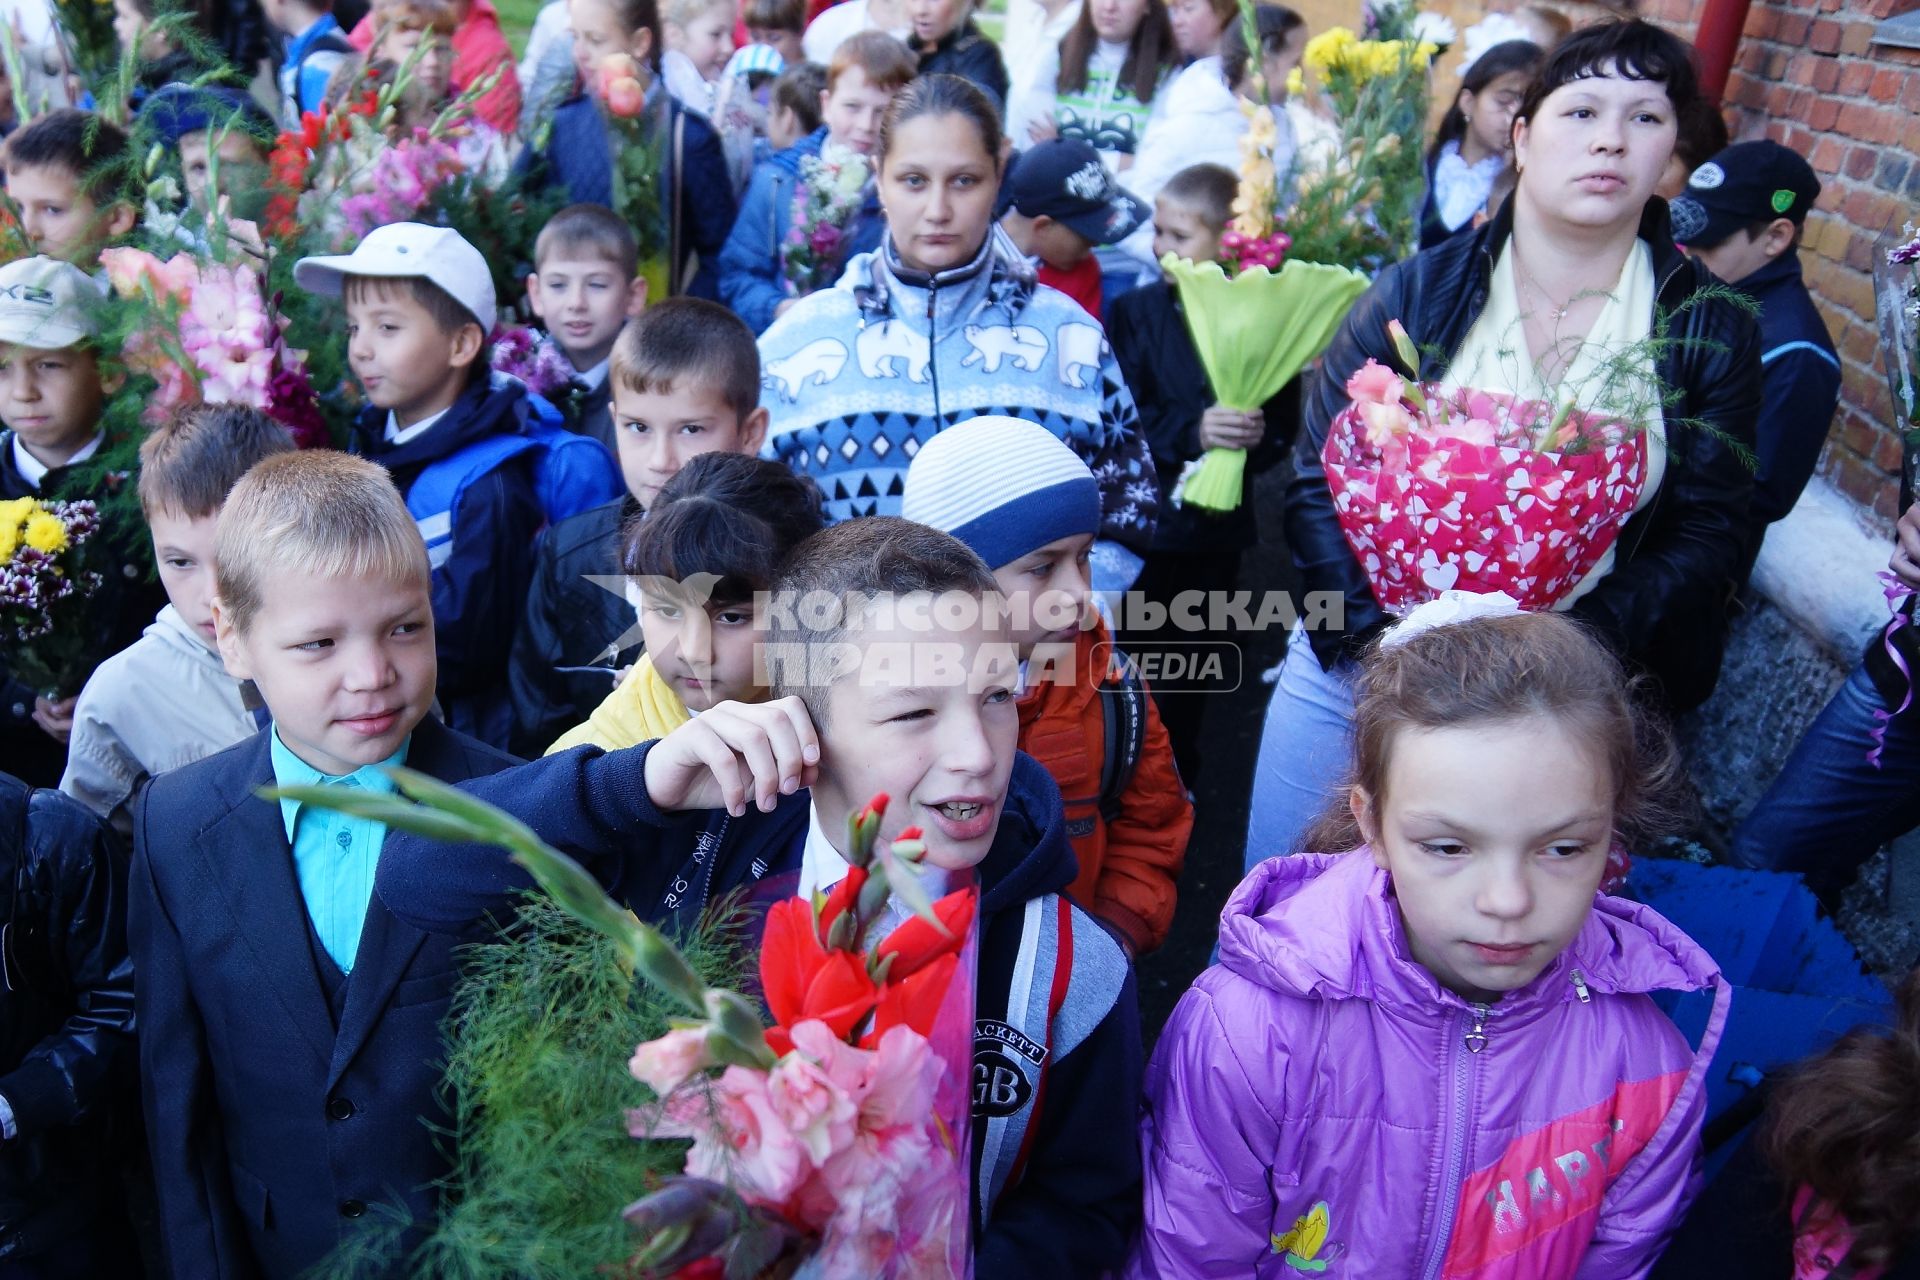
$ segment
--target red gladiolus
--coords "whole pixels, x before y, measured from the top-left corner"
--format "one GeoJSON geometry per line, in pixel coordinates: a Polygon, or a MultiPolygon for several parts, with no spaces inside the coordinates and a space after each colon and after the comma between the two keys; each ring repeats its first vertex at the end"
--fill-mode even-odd
{"type": "Polygon", "coordinates": [[[862,1048],[876,1048],[887,1030],[896,1025],[905,1025],[923,1036],[931,1036],[934,1025],[958,967],[959,956],[949,953],[900,982],[889,981],[880,994],[871,1031],[859,1041],[862,1048]]]}
{"type": "Polygon", "coordinates": [[[869,878],[868,869],[861,867],[852,867],[844,878],[829,893],[818,920],[817,933],[822,945],[826,945],[834,921],[857,903],[859,893],[869,878]]]}
{"type": "Polygon", "coordinates": [[[933,910],[946,932],[917,915],[896,928],[880,945],[877,951],[877,959],[883,960],[891,954],[896,958],[888,974],[889,984],[898,982],[918,972],[939,958],[956,953],[963,944],[975,911],[976,893],[969,887],[946,895],[933,904],[933,910]]]}
{"type": "Polygon", "coordinates": [[[886,793],[879,793],[862,809],[857,817],[857,821],[864,822],[869,816],[878,817],[883,816],[890,802],[890,796],[886,793]]]}
{"type": "Polygon", "coordinates": [[[903,841],[916,841],[924,839],[924,830],[918,826],[909,826],[901,831],[895,839],[895,843],[903,841]]]}
{"type": "Polygon", "coordinates": [[[784,1030],[810,1018],[822,1020],[843,1040],[872,1009],[879,995],[862,958],[846,951],[825,951],[815,933],[810,904],[798,898],[778,902],[769,910],[761,950],[762,989],[777,1026],[767,1034],[776,1053],[784,1053],[791,1043],[784,1030]]]}

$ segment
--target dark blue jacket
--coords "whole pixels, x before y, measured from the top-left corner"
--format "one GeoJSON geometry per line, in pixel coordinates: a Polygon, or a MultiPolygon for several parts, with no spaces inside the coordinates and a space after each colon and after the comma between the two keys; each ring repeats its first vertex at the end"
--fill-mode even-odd
{"type": "MultiPolygon", "coordinates": [[[[455,940],[422,933],[371,901],[352,974],[338,986],[308,920],[279,806],[253,794],[275,780],[265,731],[223,752],[157,777],[136,805],[129,931],[138,979],[136,1001],[147,1118],[166,1254],[178,1280],[292,1279],[329,1257],[353,1228],[384,1217],[369,1206],[397,1206],[423,1229],[435,1213],[434,1183],[449,1173],[440,1088],[441,1030],[456,977],[455,940]]],[[[413,732],[407,764],[453,783],[506,768],[513,759],[426,719],[413,732]]]]}
{"type": "MultiPolygon", "coordinates": [[[[546,519],[533,485],[531,457],[524,455],[493,469],[467,488],[454,515],[450,555],[432,573],[432,599],[438,661],[438,694],[451,726],[503,747],[512,716],[507,691],[507,669],[512,640],[527,594],[535,539],[546,519]]],[[[365,409],[354,427],[352,450],[386,467],[404,496],[428,464],[493,435],[524,433],[532,407],[527,389],[515,382],[487,383],[469,388],[439,422],[420,436],[397,446],[383,439],[387,410],[365,409]]]]}
{"type": "Polygon", "coordinates": [[[917,74],[922,77],[938,74],[951,74],[970,81],[985,92],[1004,119],[1009,88],[1009,77],[998,45],[984,35],[970,17],[930,48],[915,42],[912,47],[921,56],[917,74]]]}
{"type": "MultiPolygon", "coordinates": [[[[786,289],[778,251],[788,235],[802,158],[819,154],[827,133],[824,127],[761,163],[755,171],[732,232],[719,260],[721,298],[759,335],[772,323],[776,306],[791,296],[786,289]]],[[[869,179],[861,205],[847,224],[840,260],[842,265],[858,254],[877,250],[885,233],[885,217],[879,203],[876,184],[869,179]]]]}
{"type": "Polygon", "coordinates": [[[1814,470],[1836,411],[1842,371],[1830,334],[1804,285],[1797,250],[1791,250],[1732,286],[1758,303],[1764,392],[1756,427],[1758,467],[1751,511],[1755,551],[1766,525],[1785,516],[1794,506],[1814,470]]]}
{"type": "MultiPolygon", "coordinates": [[[[684,287],[684,293],[718,301],[718,260],[734,221],[736,201],[718,136],[704,119],[669,98],[669,126],[684,120],[682,165],[675,171],[671,132],[664,145],[666,186],[679,203],[683,250],[677,268],[684,273],[688,259],[697,255],[698,269],[684,287]]],[[[611,206],[613,194],[611,158],[607,125],[596,102],[589,95],[577,94],[554,109],[542,157],[549,167],[550,181],[564,189],[570,202],[611,206]]]]}
{"type": "MultiPolygon", "coordinates": [[[[1142,1071],[1136,988],[1124,950],[1098,923],[1062,896],[1077,872],[1058,790],[1043,766],[1021,753],[993,846],[979,869],[983,894],[976,1002],[974,1156],[977,1274],[998,1277],[1093,1277],[1120,1266],[1138,1210],[1140,1169],[1133,1129],[1142,1071]]],[[[791,889],[809,827],[809,794],[781,797],[771,814],[663,813],[647,797],[643,769],[651,743],[612,753],[580,747],[462,787],[528,823],[543,839],[578,860],[641,919],[674,931],[726,894],[760,885],[762,898],[791,889]]],[[[531,879],[499,849],[437,842],[392,832],[380,860],[375,890],[395,916],[421,928],[466,937],[484,936],[531,879]]]]}

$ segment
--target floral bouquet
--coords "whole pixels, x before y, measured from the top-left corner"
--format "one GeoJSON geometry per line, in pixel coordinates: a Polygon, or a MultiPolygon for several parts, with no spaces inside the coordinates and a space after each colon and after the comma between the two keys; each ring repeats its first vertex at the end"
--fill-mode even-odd
{"type": "Polygon", "coordinates": [[[636,61],[627,53],[614,53],[602,58],[595,68],[599,96],[610,131],[609,153],[612,157],[612,207],[633,228],[638,242],[641,273],[648,281],[648,298],[661,299],[671,296],[670,282],[679,264],[667,261],[671,250],[664,187],[670,97],[662,88],[649,106],[636,61]]]}
{"type": "Polygon", "coordinates": [[[548,335],[524,326],[506,325],[495,328],[489,340],[492,370],[515,377],[532,392],[558,405],[574,386],[575,369],[548,335]]]}
{"type": "Polygon", "coordinates": [[[917,878],[926,847],[914,827],[883,847],[876,838],[888,799],[882,795],[849,821],[848,875],[826,895],[778,901],[768,913],[758,964],[771,1027],[741,993],[710,986],[674,945],[610,900],[588,873],[508,815],[417,772],[395,769],[399,797],[321,787],[270,788],[261,794],[353,812],[420,835],[506,847],[564,911],[611,942],[626,969],[678,1004],[684,1014],[665,1035],[636,1046],[628,1068],[656,1099],[628,1115],[629,1132],[643,1140],[691,1140],[681,1174],[666,1178],[623,1214],[641,1242],[621,1274],[642,1278],[685,1276],[932,1280],[970,1276],[970,1101],[977,893],[971,885],[931,901],[917,878]],[[911,908],[906,921],[877,938],[895,900],[911,908]]]}
{"type": "Polygon", "coordinates": [[[779,249],[784,282],[790,296],[803,296],[834,283],[845,257],[847,224],[860,208],[872,170],[868,158],[849,148],[828,144],[818,155],[802,158],[787,240],[779,249]]]}
{"type": "MultiPolygon", "coordinates": [[[[1629,419],[1495,393],[1419,384],[1370,359],[1346,384],[1351,403],[1331,423],[1322,457],[1338,520],[1383,609],[1399,615],[1449,589],[1478,593],[1504,592],[1528,610],[1546,610],[1560,603],[1605,556],[1633,511],[1648,472],[1646,434],[1629,419]]],[[[1398,320],[1389,326],[1400,361],[1417,371],[1418,356],[1398,320]]]]}
{"type": "Polygon", "coordinates": [[[123,303],[122,316],[137,316],[121,352],[130,370],[153,378],[157,388],[146,398],[141,420],[151,426],[168,420],[180,409],[196,403],[245,405],[262,411],[286,427],[303,448],[327,444],[327,434],[304,365],[304,353],[288,348],[274,303],[263,296],[260,275],[251,265],[200,260],[183,251],[164,262],[144,250],[126,247],[105,250],[100,257],[115,297],[123,303]]]}
{"type": "MultiPolygon", "coordinates": [[[[1368,280],[1355,270],[1289,255],[1295,241],[1279,227],[1279,184],[1272,157],[1276,123],[1268,108],[1242,100],[1250,124],[1241,142],[1242,160],[1232,220],[1222,239],[1223,263],[1195,263],[1167,254],[1161,267],[1177,287],[1189,332],[1219,404],[1254,413],[1325,349],[1368,280]]],[[[1243,500],[1246,450],[1212,448],[1185,469],[1172,496],[1175,503],[1218,512],[1236,510],[1243,500]]],[[[1251,2],[1241,4],[1248,47],[1259,48],[1251,2]]]]}
{"type": "Polygon", "coordinates": [[[66,502],[21,498],[0,503],[0,643],[15,676],[53,701],[76,695],[92,665],[92,628],[86,624],[90,596],[100,585],[102,575],[86,566],[87,547],[101,527],[97,505],[88,501],[66,502]]]}

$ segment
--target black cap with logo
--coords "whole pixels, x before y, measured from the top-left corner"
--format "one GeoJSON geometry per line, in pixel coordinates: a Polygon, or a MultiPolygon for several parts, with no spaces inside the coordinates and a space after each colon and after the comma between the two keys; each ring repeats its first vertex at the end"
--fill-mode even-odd
{"type": "Polygon", "coordinates": [[[1801,226],[1823,188],[1811,168],[1800,154],[1773,140],[1760,140],[1729,145],[1692,173],[1686,191],[1671,203],[1670,214],[1674,239],[1692,248],[1712,248],[1747,226],[1783,217],[1801,226]]]}
{"type": "Polygon", "coordinates": [[[1035,145],[1020,155],[1005,183],[1003,195],[1006,205],[1026,217],[1047,216],[1061,223],[1096,245],[1111,245],[1125,238],[1152,216],[1147,205],[1118,185],[1092,145],[1080,140],[1056,139],[1035,145]]]}

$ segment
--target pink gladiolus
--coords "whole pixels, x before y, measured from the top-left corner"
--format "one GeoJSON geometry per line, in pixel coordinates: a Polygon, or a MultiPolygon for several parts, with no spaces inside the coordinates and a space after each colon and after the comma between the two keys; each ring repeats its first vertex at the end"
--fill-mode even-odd
{"type": "Polygon", "coordinates": [[[1491,422],[1479,416],[1449,424],[1441,433],[1466,444],[1491,447],[1498,443],[1496,426],[1491,422]]]}
{"type": "MultiPolygon", "coordinates": [[[[846,1089],[822,1065],[810,1060],[803,1051],[789,1054],[774,1067],[767,1077],[767,1095],[771,1111],[785,1124],[816,1167],[853,1143],[859,1111],[846,1089]]],[[[816,1027],[830,1039],[831,1035],[823,1025],[813,1021],[802,1027],[816,1027]]]]}
{"type": "Polygon", "coordinates": [[[807,1154],[769,1102],[767,1073],[731,1065],[708,1090],[682,1089],[671,1096],[660,1113],[635,1113],[629,1127],[635,1137],[692,1137],[685,1168],[686,1174],[728,1184],[754,1203],[782,1206],[800,1189],[811,1168],[807,1154]]]}
{"type": "Polygon", "coordinates": [[[1360,402],[1357,407],[1365,427],[1365,437],[1368,443],[1377,448],[1410,432],[1414,425],[1414,417],[1399,403],[1360,402]]]}
{"type": "Polygon", "coordinates": [[[666,1097],[690,1076],[712,1064],[704,1029],[675,1029],[658,1038],[638,1045],[630,1060],[629,1069],[634,1078],[649,1087],[660,1097],[666,1097]]]}
{"type": "Polygon", "coordinates": [[[1402,400],[1403,384],[1400,375],[1390,368],[1370,359],[1346,382],[1346,393],[1355,403],[1363,405],[1398,406],[1402,400]]]}

